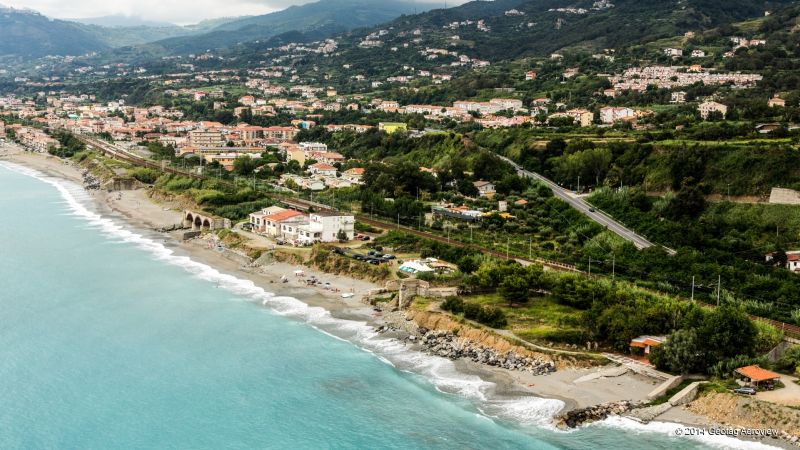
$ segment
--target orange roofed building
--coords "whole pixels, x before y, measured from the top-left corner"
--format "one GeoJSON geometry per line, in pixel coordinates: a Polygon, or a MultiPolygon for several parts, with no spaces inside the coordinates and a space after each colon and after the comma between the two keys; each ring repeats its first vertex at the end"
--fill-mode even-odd
{"type": "Polygon", "coordinates": [[[666,337],[662,336],[654,336],[644,335],[636,338],[632,339],[629,345],[633,351],[640,351],[637,349],[642,349],[641,351],[645,357],[649,360],[649,356],[653,348],[660,346],[666,342],[666,337]]]}
{"type": "Polygon", "coordinates": [[[757,365],[752,365],[739,368],[733,371],[738,375],[754,386],[758,386],[763,383],[766,384],[772,384],[776,382],[781,378],[780,374],[764,369],[757,365]]]}

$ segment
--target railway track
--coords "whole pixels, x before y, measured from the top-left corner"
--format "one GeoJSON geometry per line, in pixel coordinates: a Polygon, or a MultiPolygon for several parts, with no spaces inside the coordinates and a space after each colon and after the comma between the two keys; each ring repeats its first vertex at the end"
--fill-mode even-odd
{"type": "MultiPolygon", "coordinates": [[[[463,248],[472,249],[502,259],[512,259],[523,264],[540,264],[553,270],[576,273],[593,277],[574,266],[558,262],[541,259],[512,258],[507,254],[491,249],[459,241],[448,239],[439,235],[419,230],[409,227],[375,219],[364,215],[356,215],[357,220],[369,225],[386,230],[399,230],[423,238],[463,248]]],[[[98,148],[111,157],[144,167],[201,180],[207,179],[206,176],[169,167],[135,155],[104,141],[77,134],[77,138],[87,145],[98,148]]],[[[273,198],[289,206],[308,210],[312,208],[319,211],[337,212],[337,210],[326,205],[301,199],[275,194],[271,194],[273,198]]],[[[752,320],[769,324],[784,332],[784,336],[800,341],[800,327],[790,324],[758,316],[748,314],[752,320]]],[[[216,180],[226,185],[233,186],[233,184],[224,180],[216,180]]],[[[710,307],[716,307],[711,304],[705,304],[710,307]]],[[[663,293],[653,292],[662,295],[663,293]]]]}

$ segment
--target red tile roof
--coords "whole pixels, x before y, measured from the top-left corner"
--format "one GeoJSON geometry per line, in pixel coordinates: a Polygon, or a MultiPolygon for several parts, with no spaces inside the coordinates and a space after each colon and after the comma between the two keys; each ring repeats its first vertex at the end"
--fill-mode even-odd
{"type": "Polygon", "coordinates": [[[295,210],[288,210],[284,211],[265,216],[264,219],[273,221],[278,222],[284,221],[295,217],[305,215],[295,210]]]}
{"type": "Polygon", "coordinates": [[[763,381],[776,379],[780,378],[780,374],[761,368],[757,365],[748,366],[736,369],[735,372],[743,376],[748,378],[754,382],[759,382],[763,381]]]}

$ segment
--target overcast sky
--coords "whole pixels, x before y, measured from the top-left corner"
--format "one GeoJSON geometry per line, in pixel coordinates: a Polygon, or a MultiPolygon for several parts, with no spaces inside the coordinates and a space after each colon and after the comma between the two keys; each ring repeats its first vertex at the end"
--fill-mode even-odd
{"type": "MultiPolygon", "coordinates": [[[[181,24],[188,24],[211,18],[264,14],[283,9],[291,5],[308,3],[316,0],[0,0],[0,4],[20,8],[29,8],[54,18],[91,18],[118,14],[141,17],[153,21],[164,21],[181,24]]],[[[421,3],[445,0],[415,0],[421,3]]],[[[456,0],[448,1],[448,5],[457,3],[456,0]]]]}

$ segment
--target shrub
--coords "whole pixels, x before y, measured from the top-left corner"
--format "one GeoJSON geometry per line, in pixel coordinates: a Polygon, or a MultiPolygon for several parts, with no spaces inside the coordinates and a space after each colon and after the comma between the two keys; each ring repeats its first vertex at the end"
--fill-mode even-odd
{"type": "Polygon", "coordinates": [[[465,304],[464,304],[463,300],[457,297],[447,297],[440,307],[444,310],[451,312],[455,314],[463,313],[465,304]]]}
{"type": "Polygon", "coordinates": [[[467,319],[472,320],[476,320],[482,309],[480,305],[471,303],[465,303],[463,308],[464,316],[467,319]]]}
{"type": "Polygon", "coordinates": [[[478,314],[477,321],[493,328],[504,328],[507,324],[507,320],[502,310],[495,307],[483,307],[478,314]]]}
{"type": "Polygon", "coordinates": [[[143,183],[148,184],[154,184],[159,177],[160,176],[159,172],[153,169],[143,168],[138,168],[133,170],[131,174],[135,179],[143,183]]]}
{"type": "Polygon", "coordinates": [[[733,376],[733,372],[736,368],[752,365],[759,365],[764,368],[768,367],[768,361],[764,358],[757,358],[744,355],[739,355],[734,357],[722,360],[718,362],[709,368],[708,374],[720,378],[730,378],[733,376]]]}
{"type": "Polygon", "coordinates": [[[417,279],[424,281],[433,281],[435,278],[435,274],[432,272],[420,272],[416,274],[417,279]]]}
{"type": "Polygon", "coordinates": [[[794,346],[786,350],[776,364],[776,368],[787,372],[792,373],[796,372],[799,367],[800,369],[800,346],[794,346]]]}
{"type": "Polygon", "coordinates": [[[569,344],[579,345],[583,346],[586,342],[590,340],[589,337],[585,331],[576,329],[555,329],[551,330],[547,330],[538,337],[541,340],[569,344]]]}

